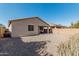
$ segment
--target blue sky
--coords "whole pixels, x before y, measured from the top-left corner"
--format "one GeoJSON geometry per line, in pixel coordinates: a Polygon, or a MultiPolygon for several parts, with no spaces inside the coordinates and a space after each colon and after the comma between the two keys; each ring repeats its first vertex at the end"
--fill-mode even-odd
{"type": "Polygon", "coordinates": [[[8,25],[8,20],[19,18],[26,18],[30,17],[37,16],[46,21],[46,22],[59,24],[66,25],[70,25],[71,22],[79,20],[79,4],[72,4],[62,3],[64,4],[58,3],[60,4],[56,3],[52,3],[46,4],[48,3],[37,4],[39,3],[34,4],[34,3],[31,4],[27,3],[29,4],[25,3],[26,4],[21,3],[17,4],[18,3],[14,4],[0,4],[0,23],[6,26],[8,25]]]}

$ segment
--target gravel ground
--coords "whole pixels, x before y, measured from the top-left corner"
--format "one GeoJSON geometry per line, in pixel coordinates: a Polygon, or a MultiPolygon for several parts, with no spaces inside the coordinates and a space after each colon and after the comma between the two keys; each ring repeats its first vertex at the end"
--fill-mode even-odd
{"type": "Polygon", "coordinates": [[[74,35],[78,33],[79,32],[75,32],[67,30],[66,31],[60,30],[62,31],[58,30],[55,29],[55,31],[54,29],[52,34],[44,34],[33,36],[24,37],[12,38],[5,38],[0,40],[0,55],[13,56],[53,56],[53,55],[57,56],[58,55],[57,51],[57,47],[60,43],[64,42],[63,43],[68,40],[74,35]]]}
{"type": "Polygon", "coordinates": [[[48,53],[46,50],[46,45],[48,41],[47,40],[39,40],[38,39],[36,40],[37,36],[31,36],[31,37],[30,36],[29,37],[22,37],[22,38],[5,38],[3,39],[3,38],[0,40],[0,54],[1,56],[46,56],[46,55],[50,55],[51,56],[51,54],[48,53]],[[31,41],[29,41],[31,39],[31,41]],[[32,39],[31,38],[32,37],[32,39]],[[29,38],[30,37],[30,38],[29,38]],[[35,38],[35,39],[34,39],[35,38]]]}

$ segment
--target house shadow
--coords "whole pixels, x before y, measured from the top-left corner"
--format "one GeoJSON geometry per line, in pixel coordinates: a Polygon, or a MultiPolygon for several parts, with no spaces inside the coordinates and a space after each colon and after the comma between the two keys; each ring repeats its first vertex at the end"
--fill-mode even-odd
{"type": "MultiPolygon", "coordinates": [[[[45,41],[33,42],[28,42],[24,43],[21,39],[22,38],[19,37],[15,38],[5,38],[1,40],[0,41],[0,56],[39,56],[41,55],[37,52],[41,50],[39,49],[41,49],[45,48],[46,42],[45,41]]],[[[45,55],[49,55],[47,54],[45,53],[45,55]]]]}

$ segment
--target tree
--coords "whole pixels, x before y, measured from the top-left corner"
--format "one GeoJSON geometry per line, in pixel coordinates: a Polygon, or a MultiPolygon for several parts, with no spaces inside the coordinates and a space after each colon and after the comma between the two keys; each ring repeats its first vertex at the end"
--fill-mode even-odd
{"type": "Polygon", "coordinates": [[[75,22],[73,23],[72,21],[71,26],[73,28],[79,28],[79,21],[75,22]]]}
{"type": "Polygon", "coordinates": [[[73,22],[71,22],[71,26],[73,27],[73,22]]]}

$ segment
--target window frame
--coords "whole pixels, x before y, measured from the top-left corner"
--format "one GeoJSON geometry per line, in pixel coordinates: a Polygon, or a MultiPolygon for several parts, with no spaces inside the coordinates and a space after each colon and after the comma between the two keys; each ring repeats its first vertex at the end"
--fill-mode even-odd
{"type": "Polygon", "coordinates": [[[28,31],[34,31],[34,25],[28,25],[28,31]]]}

